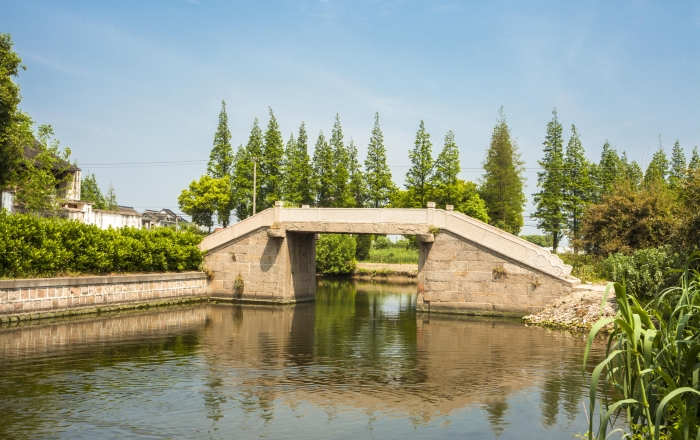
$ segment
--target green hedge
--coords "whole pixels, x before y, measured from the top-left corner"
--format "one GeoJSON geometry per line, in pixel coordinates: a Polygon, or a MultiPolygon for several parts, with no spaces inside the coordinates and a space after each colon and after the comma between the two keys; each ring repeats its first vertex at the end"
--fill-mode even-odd
{"type": "Polygon", "coordinates": [[[159,228],[151,230],[128,228],[102,230],[95,226],[62,219],[37,217],[33,215],[10,215],[0,211],[0,278],[47,277],[68,274],[93,274],[178,271],[197,270],[203,257],[197,246],[203,238],[189,231],[177,232],[169,228],[159,228]]]}
{"type": "Polygon", "coordinates": [[[609,256],[603,263],[604,270],[608,278],[614,282],[625,283],[627,292],[638,298],[652,298],[667,279],[677,259],[668,247],[638,250],[631,255],[626,255],[619,253],[609,256]]]}

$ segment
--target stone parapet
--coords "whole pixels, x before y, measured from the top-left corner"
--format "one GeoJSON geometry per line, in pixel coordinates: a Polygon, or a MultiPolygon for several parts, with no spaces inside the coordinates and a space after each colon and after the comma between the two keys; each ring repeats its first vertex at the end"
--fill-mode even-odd
{"type": "Polygon", "coordinates": [[[88,308],[106,308],[126,304],[136,304],[206,297],[209,291],[207,276],[201,272],[122,276],[78,277],[11,280],[0,281],[0,320],[5,320],[12,316],[38,316],[49,313],[75,311],[88,308]]]}

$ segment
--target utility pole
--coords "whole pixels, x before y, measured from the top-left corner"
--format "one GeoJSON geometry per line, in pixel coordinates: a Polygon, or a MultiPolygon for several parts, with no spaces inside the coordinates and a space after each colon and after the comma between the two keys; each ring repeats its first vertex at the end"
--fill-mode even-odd
{"type": "Polygon", "coordinates": [[[256,213],[256,176],[257,162],[257,158],[253,158],[254,167],[253,186],[253,207],[252,214],[255,215],[256,213]]]}

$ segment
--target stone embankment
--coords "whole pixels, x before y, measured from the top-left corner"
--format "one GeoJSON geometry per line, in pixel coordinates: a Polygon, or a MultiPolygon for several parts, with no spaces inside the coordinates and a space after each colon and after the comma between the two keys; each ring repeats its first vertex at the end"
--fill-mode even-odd
{"type": "Polygon", "coordinates": [[[571,294],[554,300],[548,304],[537,314],[525,316],[523,322],[534,325],[580,331],[588,331],[600,317],[613,317],[617,312],[614,290],[610,291],[601,312],[601,306],[603,302],[606,286],[579,285],[573,289],[571,294]]]}

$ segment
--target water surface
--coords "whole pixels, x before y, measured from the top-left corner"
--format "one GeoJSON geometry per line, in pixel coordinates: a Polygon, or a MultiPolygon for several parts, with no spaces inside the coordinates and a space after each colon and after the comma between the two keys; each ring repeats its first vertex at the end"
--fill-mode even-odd
{"type": "Polygon", "coordinates": [[[582,404],[587,395],[580,371],[584,336],[524,326],[516,321],[416,314],[414,285],[378,284],[323,280],[319,285],[316,302],[284,307],[208,304],[0,328],[0,438],[451,438],[562,439],[587,430],[582,404]]]}

